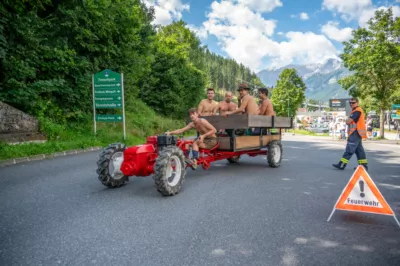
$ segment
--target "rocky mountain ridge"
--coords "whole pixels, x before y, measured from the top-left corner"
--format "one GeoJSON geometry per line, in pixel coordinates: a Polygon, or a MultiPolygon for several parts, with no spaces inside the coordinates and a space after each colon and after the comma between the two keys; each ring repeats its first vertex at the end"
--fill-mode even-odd
{"type": "Polygon", "coordinates": [[[343,89],[338,83],[337,81],[342,78],[350,75],[350,71],[344,67],[343,62],[337,59],[332,58],[327,60],[322,64],[302,65],[296,65],[292,64],[278,69],[268,69],[260,71],[257,75],[266,86],[275,86],[281,72],[286,68],[294,68],[303,79],[307,87],[306,93],[306,97],[309,98],[322,101],[327,102],[332,98],[345,98],[349,97],[348,92],[343,89]]]}

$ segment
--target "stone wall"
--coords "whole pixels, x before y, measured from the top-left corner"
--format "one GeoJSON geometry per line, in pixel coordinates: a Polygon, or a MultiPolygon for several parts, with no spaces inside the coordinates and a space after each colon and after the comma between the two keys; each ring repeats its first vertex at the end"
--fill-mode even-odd
{"type": "Polygon", "coordinates": [[[37,119],[7,104],[0,102],[0,134],[23,133],[27,133],[38,132],[39,126],[37,119]]]}
{"type": "Polygon", "coordinates": [[[12,142],[16,142],[38,140],[43,140],[46,138],[41,134],[39,132],[39,124],[37,119],[7,104],[0,101],[0,141],[12,142]]]}

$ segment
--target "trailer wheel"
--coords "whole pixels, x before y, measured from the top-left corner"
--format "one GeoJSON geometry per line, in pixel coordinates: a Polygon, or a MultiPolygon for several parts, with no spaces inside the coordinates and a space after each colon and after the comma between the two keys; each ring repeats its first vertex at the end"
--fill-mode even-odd
{"type": "Polygon", "coordinates": [[[98,178],[104,186],[111,188],[117,188],[123,186],[128,180],[129,182],[129,177],[124,175],[120,170],[121,165],[124,159],[124,151],[127,147],[121,143],[113,143],[115,144],[110,144],[107,148],[102,151],[97,162],[97,166],[98,166],[97,170],[98,178]]]}
{"type": "Polygon", "coordinates": [[[279,141],[272,141],[268,146],[267,160],[270,167],[274,167],[275,168],[280,166],[281,164],[283,151],[281,142],[279,141]]]}
{"type": "Polygon", "coordinates": [[[240,155],[238,156],[234,156],[230,158],[227,158],[228,162],[231,163],[238,163],[240,159],[240,155]]]}
{"type": "Polygon", "coordinates": [[[184,154],[182,150],[175,146],[170,146],[172,147],[167,147],[160,152],[156,160],[154,168],[154,173],[153,178],[158,192],[165,196],[172,196],[179,193],[186,176],[186,167],[185,158],[184,154]]]}

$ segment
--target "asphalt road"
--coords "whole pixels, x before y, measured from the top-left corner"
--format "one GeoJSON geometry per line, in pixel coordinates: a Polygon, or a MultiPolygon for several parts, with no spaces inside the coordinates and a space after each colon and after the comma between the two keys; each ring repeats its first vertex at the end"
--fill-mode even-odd
{"type": "MultiPolygon", "coordinates": [[[[230,165],[225,161],[217,162],[208,170],[188,170],[188,176],[181,193],[173,197],[163,197],[154,188],[151,177],[131,179],[129,184],[119,189],[108,189],[102,186],[95,173],[97,152],[16,165],[0,169],[0,265],[205,265],[400,265],[400,230],[392,216],[336,211],[331,221],[326,221],[336,201],[352,174],[356,159],[352,158],[350,167],[343,172],[332,168],[331,164],[339,160],[344,148],[344,142],[323,139],[318,142],[306,137],[284,136],[284,162],[280,168],[269,168],[264,157],[243,157],[240,164],[230,165]]],[[[370,165],[369,173],[396,214],[400,219],[400,146],[366,143],[370,165]]]]}

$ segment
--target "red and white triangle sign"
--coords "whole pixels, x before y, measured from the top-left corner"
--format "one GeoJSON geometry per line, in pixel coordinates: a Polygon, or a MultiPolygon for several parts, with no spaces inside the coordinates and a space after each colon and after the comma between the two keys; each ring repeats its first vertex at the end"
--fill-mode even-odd
{"type": "Polygon", "coordinates": [[[380,214],[393,216],[400,228],[400,224],[395,215],[395,214],[380,192],[376,185],[371,178],[367,172],[362,166],[358,166],[337,201],[330,216],[328,217],[328,223],[336,209],[340,210],[362,212],[380,214]]]}

